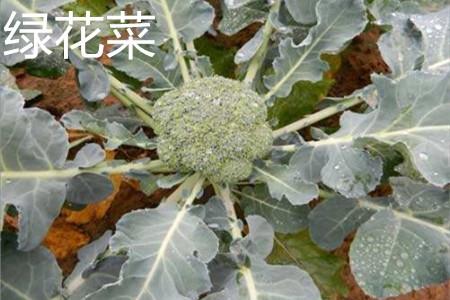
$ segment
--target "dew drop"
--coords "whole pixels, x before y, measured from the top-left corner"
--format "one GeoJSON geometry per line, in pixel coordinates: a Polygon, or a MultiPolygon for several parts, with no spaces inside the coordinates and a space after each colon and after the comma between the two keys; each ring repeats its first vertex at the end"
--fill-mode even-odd
{"type": "Polygon", "coordinates": [[[420,159],[424,160],[428,160],[428,154],[424,152],[423,152],[419,153],[419,155],[420,159]]]}
{"type": "Polygon", "coordinates": [[[440,30],[442,29],[442,25],[438,24],[437,23],[434,27],[435,29],[440,30]]]}
{"type": "Polygon", "coordinates": [[[404,265],[403,261],[399,260],[398,261],[397,259],[396,264],[398,267],[403,267],[404,265]]]}

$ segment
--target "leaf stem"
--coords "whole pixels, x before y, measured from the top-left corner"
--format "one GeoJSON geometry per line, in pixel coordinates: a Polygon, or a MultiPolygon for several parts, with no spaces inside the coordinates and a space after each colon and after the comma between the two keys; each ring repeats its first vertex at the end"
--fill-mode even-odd
{"type": "Polygon", "coordinates": [[[153,109],[147,100],[146,100],[134,92],[132,91],[121,82],[114,77],[115,76],[110,75],[111,88],[111,92],[115,97],[121,101],[124,106],[131,109],[134,108],[135,113],[150,127],[155,129],[156,123],[151,116],[153,109]]]}
{"type": "Polygon", "coordinates": [[[90,140],[94,138],[94,136],[90,134],[87,135],[79,139],[74,141],[69,144],[69,149],[75,148],[76,147],[84,143],[85,142],[90,140]]]}
{"type": "Polygon", "coordinates": [[[215,190],[218,195],[222,200],[227,212],[228,217],[230,218],[231,232],[233,239],[238,239],[242,238],[242,235],[241,230],[238,225],[238,220],[236,212],[234,206],[234,202],[232,198],[230,190],[228,186],[223,187],[219,185],[215,184],[213,184],[215,190]]]}
{"type": "Polygon", "coordinates": [[[350,108],[363,102],[363,98],[356,97],[354,98],[350,98],[342,101],[336,105],[326,108],[320,111],[310,115],[300,120],[279,129],[273,131],[274,138],[277,138],[287,133],[297,131],[336,114],[350,108]]]}
{"type": "Polygon", "coordinates": [[[1,178],[6,180],[11,179],[18,179],[37,178],[41,179],[60,178],[69,178],[84,173],[107,174],[121,174],[136,170],[140,170],[156,172],[171,172],[163,162],[159,160],[155,160],[147,163],[142,163],[133,162],[114,166],[103,164],[90,168],[74,168],[58,170],[32,171],[5,171],[1,173],[1,178]]]}
{"type": "Polygon", "coordinates": [[[188,42],[190,43],[186,43],[186,49],[194,55],[194,60],[190,60],[190,66],[194,77],[200,77],[200,73],[196,63],[197,57],[197,52],[195,46],[193,42],[188,42]]]}
{"type": "Polygon", "coordinates": [[[169,34],[172,40],[175,54],[179,65],[184,82],[188,82],[191,80],[188,67],[184,58],[183,53],[184,52],[179,39],[178,40],[178,35],[177,30],[174,24],[172,15],[170,9],[166,0],[162,0],[164,1],[160,1],[161,6],[164,15],[167,21],[168,31],[169,29],[169,34]]]}
{"type": "Polygon", "coordinates": [[[272,34],[273,28],[272,24],[269,18],[271,13],[279,10],[280,6],[280,0],[277,0],[273,5],[270,10],[269,15],[263,28],[263,41],[261,46],[258,50],[255,55],[252,59],[248,68],[244,81],[248,85],[252,85],[253,82],[263,62],[267,52],[270,40],[272,34]]]}
{"type": "Polygon", "coordinates": [[[176,203],[180,202],[183,198],[183,194],[187,191],[191,191],[199,180],[201,179],[201,175],[199,173],[195,173],[184,180],[177,188],[165,201],[167,203],[176,203]]]}
{"type": "MultiPolygon", "coordinates": [[[[230,220],[231,233],[233,240],[242,239],[242,233],[237,221],[238,220],[236,212],[234,206],[234,202],[232,198],[229,186],[227,185],[224,187],[217,185],[213,184],[217,194],[222,200],[224,204],[227,211],[227,214],[230,220]]],[[[249,300],[258,300],[258,294],[256,284],[252,271],[248,267],[244,266],[240,266],[239,271],[242,275],[246,283],[249,300]]]]}

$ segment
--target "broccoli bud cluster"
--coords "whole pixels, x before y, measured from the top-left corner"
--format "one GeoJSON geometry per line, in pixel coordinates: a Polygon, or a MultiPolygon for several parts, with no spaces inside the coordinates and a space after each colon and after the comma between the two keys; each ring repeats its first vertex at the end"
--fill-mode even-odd
{"type": "Polygon", "coordinates": [[[272,131],[266,121],[267,117],[267,111],[264,101],[258,94],[247,87],[241,82],[216,76],[191,81],[180,88],[167,93],[155,102],[153,116],[157,124],[156,132],[159,136],[157,149],[160,159],[172,167],[182,171],[196,171],[215,182],[224,182],[229,183],[244,179],[251,174],[253,160],[260,158],[267,154],[272,144],[272,131]]]}

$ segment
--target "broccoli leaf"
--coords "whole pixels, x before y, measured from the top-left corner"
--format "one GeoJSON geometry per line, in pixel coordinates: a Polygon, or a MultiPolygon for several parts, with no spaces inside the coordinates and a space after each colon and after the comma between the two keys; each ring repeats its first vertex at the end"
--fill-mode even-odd
{"type": "Polygon", "coordinates": [[[306,0],[302,1],[292,0],[286,0],[286,5],[290,13],[294,17],[295,21],[301,24],[312,24],[317,21],[316,12],[316,6],[319,0],[306,0]]]}
{"type": "Polygon", "coordinates": [[[297,206],[293,205],[284,197],[280,200],[272,198],[268,191],[266,186],[262,185],[257,185],[254,189],[250,188],[246,188],[242,192],[234,191],[241,196],[240,206],[244,209],[245,215],[261,215],[274,227],[275,231],[282,233],[294,233],[308,226],[307,216],[310,210],[308,205],[303,205],[297,206]]]}
{"type": "Polygon", "coordinates": [[[98,118],[90,113],[85,111],[73,110],[66,114],[60,119],[67,129],[82,130],[98,135],[106,139],[105,147],[110,150],[114,150],[123,145],[139,147],[145,149],[155,149],[155,141],[148,138],[142,130],[141,130],[136,133],[131,132],[125,125],[114,121],[111,122],[106,119],[98,118]]]}
{"type": "Polygon", "coordinates": [[[59,294],[62,278],[62,273],[53,254],[48,250],[41,246],[31,251],[27,252],[18,251],[10,244],[2,248],[1,255],[2,262],[0,282],[1,290],[1,295],[3,299],[13,300],[28,299],[51,299],[59,294]]]}
{"type": "Polygon", "coordinates": [[[345,264],[345,260],[331,253],[329,253],[317,247],[311,239],[306,229],[294,234],[277,234],[275,238],[275,246],[271,255],[267,258],[270,263],[297,265],[309,273],[320,290],[322,294],[322,298],[328,300],[339,298],[339,296],[345,296],[347,292],[347,287],[341,276],[342,271],[345,264]]]}
{"type": "Polygon", "coordinates": [[[267,183],[270,193],[275,199],[281,200],[285,196],[288,201],[293,205],[299,205],[306,204],[318,196],[318,189],[316,185],[311,183],[305,182],[302,177],[300,177],[295,169],[284,165],[272,165],[268,167],[262,168],[255,167],[255,168],[259,174],[258,179],[259,179],[267,183]]]}
{"type": "MultiPolygon", "coordinates": [[[[21,17],[21,13],[31,13],[42,12],[47,13],[59,6],[74,1],[72,0],[37,0],[33,1],[29,0],[2,0],[0,3],[0,27],[2,30],[0,30],[0,63],[11,66],[21,62],[25,60],[25,54],[20,52],[9,55],[5,55],[4,50],[10,50],[6,45],[5,41],[9,33],[3,30],[13,12],[14,10],[16,13],[16,20],[24,21],[21,17]]],[[[62,32],[58,27],[54,27],[53,33],[50,36],[50,40],[46,43],[46,47],[51,48],[56,46],[55,42],[62,32]]],[[[14,44],[14,48],[18,48],[21,49],[29,43],[20,38],[20,34],[16,34],[12,37],[15,39],[19,39],[19,44],[14,44]]],[[[24,34],[29,40],[33,40],[33,34],[24,34]]]]}
{"type": "Polygon", "coordinates": [[[270,225],[264,218],[257,216],[250,216],[246,218],[248,220],[250,233],[244,238],[235,240],[231,248],[231,252],[218,257],[210,267],[212,273],[219,277],[220,286],[215,287],[218,291],[207,296],[206,300],[255,299],[259,298],[317,300],[321,299],[319,291],[311,278],[307,273],[296,266],[290,265],[269,265],[263,260],[271,252],[273,245],[274,233],[270,225]],[[248,266],[239,264],[239,256],[243,254],[247,255],[251,263],[248,266]]]}
{"type": "Polygon", "coordinates": [[[449,191],[426,184],[415,182],[407,178],[394,178],[391,182],[393,186],[395,203],[393,209],[373,202],[359,201],[359,203],[376,212],[368,221],[359,228],[350,250],[350,260],[352,271],[358,283],[366,293],[375,297],[386,297],[400,295],[432,284],[444,282],[450,278],[450,221],[449,214],[450,200],[449,191]]]}
{"type": "Polygon", "coordinates": [[[168,70],[164,67],[164,58],[167,54],[158,48],[154,47],[148,50],[155,53],[153,59],[138,52],[130,62],[126,53],[122,53],[113,57],[112,60],[112,65],[117,69],[138,80],[144,81],[152,77],[152,89],[159,90],[170,90],[176,88],[181,82],[181,75],[178,67],[168,70]]]}
{"type": "Polygon", "coordinates": [[[365,8],[361,0],[341,0],[335,1],[325,0],[317,3],[318,23],[310,31],[306,39],[300,45],[295,45],[291,37],[280,42],[279,49],[280,55],[273,63],[275,74],[265,77],[265,84],[270,90],[266,97],[270,98],[272,96],[285,97],[289,95],[294,84],[301,80],[314,81],[318,81],[322,79],[322,75],[328,68],[328,64],[320,59],[320,55],[324,53],[336,53],[342,48],[344,44],[362,31],[367,23],[365,8]]]}
{"type": "Polygon", "coordinates": [[[435,75],[418,72],[414,72],[395,82],[383,76],[373,76],[374,83],[378,93],[379,104],[377,108],[368,114],[358,114],[346,111],[341,118],[341,129],[330,137],[322,140],[308,143],[300,147],[291,160],[292,167],[298,170],[306,180],[314,182],[322,181],[347,197],[357,197],[362,196],[374,188],[381,176],[381,160],[373,157],[359,148],[349,147],[355,144],[364,144],[364,139],[373,139],[389,145],[400,143],[404,145],[415,166],[422,176],[432,183],[441,187],[450,182],[450,174],[448,165],[441,163],[449,160],[450,134],[450,122],[446,116],[450,108],[449,104],[449,75],[435,75]]]}
{"type": "Polygon", "coordinates": [[[246,5],[234,9],[232,8],[223,7],[222,11],[223,17],[218,27],[219,31],[227,35],[232,35],[237,33],[253,23],[258,22],[263,22],[267,18],[268,12],[265,8],[267,2],[263,0],[258,0],[256,1],[252,1],[246,5]]]}
{"type": "Polygon", "coordinates": [[[382,35],[378,42],[378,44],[384,60],[389,66],[392,78],[397,78],[403,75],[408,71],[420,69],[423,58],[423,44],[422,35],[418,29],[410,19],[408,15],[398,13],[394,16],[390,18],[389,22],[392,27],[390,31],[382,35]]]}
{"type": "Polygon", "coordinates": [[[64,168],[69,146],[67,134],[62,126],[48,113],[42,110],[33,108],[29,109],[23,109],[24,99],[17,91],[0,86],[0,95],[2,100],[0,104],[0,204],[2,211],[6,204],[13,204],[19,212],[19,249],[30,250],[38,245],[54,218],[58,215],[65,198],[65,182],[42,176],[33,177],[31,174],[35,171],[49,171],[64,168]]]}
{"type": "Polygon", "coordinates": [[[315,207],[309,215],[309,228],[312,240],[321,248],[327,250],[333,250],[340,246],[349,233],[356,229],[373,215],[373,211],[365,207],[360,206],[358,200],[354,199],[348,199],[341,196],[337,196],[326,200],[315,207]]]}
{"type": "Polygon", "coordinates": [[[424,41],[424,68],[431,71],[446,72],[450,70],[450,7],[447,7],[437,12],[423,15],[414,15],[411,19],[422,32],[424,41]]]}
{"type": "MultiPolygon", "coordinates": [[[[186,42],[190,42],[199,37],[208,30],[212,24],[214,17],[214,8],[204,0],[187,0],[183,1],[173,0],[145,0],[150,4],[152,13],[156,18],[158,28],[169,38],[176,39],[180,37],[186,42]]],[[[130,0],[115,0],[120,5],[124,5],[136,1],[130,0]]]]}
{"type": "Polygon", "coordinates": [[[79,261],[70,275],[64,280],[64,293],[69,296],[69,300],[78,300],[100,288],[103,285],[117,280],[121,266],[125,257],[109,256],[99,261],[96,260],[107,250],[111,236],[111,231],[106,231],[100,238],[83,247],[78,251],[77,256],[79,261]]]}
{"type": "Polygon", "coordinates": [[[70,53],[69,57],[70,60],[77,70],[77,78],[81,96],[86,100],[90,102],[94,102],[102,100],[108,96],[110,91],[110,82],[108,74],[105,69],[101,63],[95,60],[89,59],[84,59],[77,56],[77,54],[70,53]]]}
{"type": "Polygon", "coordinates": [[[110,245],[112,251],[127,250],[129,258],[122,268],[121,275],[118,281],[103,287],[98,291],[90,295],[87,299],[109,299],[117,297],[133,297],[137,299],[144,297],[151,299],[187,299],[196,298],[201,294],[209,291],[211,286],[206,265],[217,253],[218,241],[214,234],[201,219],[193,215],[185,208],[178,210],[175,205],[167,204],[161,204],[157,209],[134,211],[126,215],[118,222],[116,232],[111,240],[110,245]]]}

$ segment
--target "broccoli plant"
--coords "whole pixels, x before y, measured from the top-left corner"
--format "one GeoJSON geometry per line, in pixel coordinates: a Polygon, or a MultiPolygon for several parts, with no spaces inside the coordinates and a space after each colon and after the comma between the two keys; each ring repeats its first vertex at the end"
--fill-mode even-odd
{"type": "MultiPolygon", "coordinates": [[[[42,109],[29,107],[7,68],[26,63],[23,53],[4,56],[6,33],[0,31],[0,161],[0,218],[18,215],[18,231],[4,228],[2,238],[1,296],[5,299],[250,299],[327,299],[320,278],[303,270],[301,262],[294,257],[291,264],[273,264],[272,249],[281,247],[288,257],[291,245],[284,245],[281,237],[308,229],[312,240],[326,252],[338,248],[349,234],[356,231],[349,253],[352,273],[363,291],[373,297],[395,296],[450,279],[450,82],[450,8],[432,6],[432,12],[412,2],[347,0],[223,0],[220,23],[214,28],[215,9],[204,0],[116,0],[117,7],[106,13],[145,11],[157,18],[152,30],[156,44],[146,47],[155,57],[138,54],[131,62],[126,54],[116,55],[106,66],[96,60],[84,59],[76,49],[69,53],[69,61],[76,69],[80,93],[87,102],[99,102],[112,93],[126,109],[127,113],[72,110],[58,120],[42,109]],[[116,174],[138,181],[143,192],[151,195],[157,188],[174,189],[156,208],[137,210],[122,216],[113,233],[108,232],[78,252],[79,261],[72,273],[64,279],[53,255],[40,243],[65,203],[84,205],[101,201],[114,190],[109,176],[116,174]],[[284,102],[295,103],[299,84],[320,82],[330,69],[329,56],[341,53],[352,39],[372,25],[385,31],[377,44],[391,73],[371,75],[373,83],[343,98],[324,99],[316,112],[299,116],[296,122],[279,126],[267,116],[273,107],[284,102]],[[234,62],[238,67],[233,79],[221,76],[216,57],[207,57],[196,48],[204,33],[233,35],[254,22],[262,24],[257,33],[235,53],[234,62]],[[156,151],[158,159],[106,160],[105,150],[115,150],[125,145],[156,151]],[[343,111],[338,130],[312,126],[343,111]],[[373,192],[381,184],[389,184],[393,192],[377,198],[373,192]],[[142,92],[118,79],[125,77],[144,83],[142,92]],[[67,131],[79,131],[78,139],[69,142],[67,131]],[[156,138],[149,137],[144,129],[153,129],[156,138]],[[216,193],[207,200],[205,190],[216,193]],[[102,144],[91,142],[96,137],[102,144]]],[[[3,29],[12,11],[63,14],[70,0],[33,1],[3,0],[0,4],[0,24],[3,29]]],[[[42,69],[46,62],[38,60],[29,64],[42,69]]],[[[50,67],[67,63],[50,61],[50,67]]]]}

